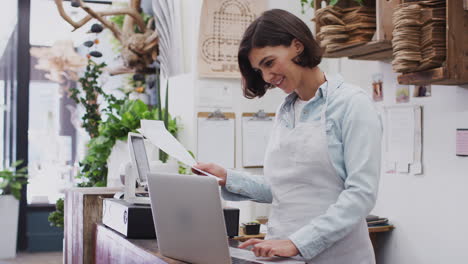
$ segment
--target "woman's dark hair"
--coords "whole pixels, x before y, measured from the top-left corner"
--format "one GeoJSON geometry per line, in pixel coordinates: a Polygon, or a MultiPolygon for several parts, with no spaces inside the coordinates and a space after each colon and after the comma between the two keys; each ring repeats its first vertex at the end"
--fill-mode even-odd
{"type": "Polygon", "coordinates": [[[244,96],[250,99],[257,97],[262,97],[266,92],[266,90],[273,87],[271,84],[265,82],[260,73],[253,70],[248,57],[250,52],[254,48],[262,48],[268,46],[284,46],[289,47],[294,39],[298,40],[303,44],[304,48],[303,52],[293,59],[293,62],[303,67],[313,68],[321,62],[322,52],[321,48],[315,40],[310,30],[304,22],[294,15],[284,10],[278,9],[272,9],[265,12],[248,26],[241,40],[238,53],[238,58],[239,68],[242,75],[242,85],[244,96]]]}

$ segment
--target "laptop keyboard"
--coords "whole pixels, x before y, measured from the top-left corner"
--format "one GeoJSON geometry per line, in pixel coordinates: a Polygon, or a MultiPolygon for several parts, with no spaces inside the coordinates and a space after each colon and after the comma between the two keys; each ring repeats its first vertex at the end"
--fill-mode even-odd
{"type": "Polygon", "coordinates": [[[231,256],[232,264],[252,264],[273,263],[296,264],[303,264],[306,262],[302,259],[299,259],[294,257],[292,258],[272,257],[274,258],[262,258],[258,259],[253,253],[252,251],[237,248],[233,247],[228,248],[231,256]]]}
{"type": "Polygon", "coordinates": [[[261,264],[258,262],[248,260],[240,259],[232,257],[231,260],[232,260],[232,264],[248,264],[257,263],[261,264]]]}

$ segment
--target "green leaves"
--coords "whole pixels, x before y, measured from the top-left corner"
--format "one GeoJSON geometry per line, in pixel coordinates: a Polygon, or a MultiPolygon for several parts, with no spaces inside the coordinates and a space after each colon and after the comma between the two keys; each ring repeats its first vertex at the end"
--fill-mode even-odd
{"type": "MultiPolygon", "coordinates": [[[[127,136],[129,132],[136,132],[136,129],[140,128],[140,122],[142,119],[157,120],[159,115],[157,109],[150,110],[148,106],[140,100],[122,100],[121,104],[115,104],[115,108],[110,109],[109,113],[105,121],[100,121],[98,132],[98,136],[91,139],[88,145],[88,152],[84,159],[80,162],[81,170],[79,177],[85,180],[78,186],[85,187],[94,187],[106,186],[108,169],[107,166],[107,160],[111,153],[112,148],[117,140],[127,140],[127,136]],[[111,114],[116,111],[117,115],[111,114]]],[[[177,135],[177,124],[175,119],[172,119],[168,114],[168,129],[173,135],[177,135]]]]}
{"type": "MultiPolygon", "coordinates": [[[[314,0],[300,0],[301,8],[302,15],[303,14],[305,14],[306,9],[305,9],[306,7],[310,8],[314,8],[314,0]]],[[[339,0],[330,0],[326,2],[328,2],[328,5],[335,6],[337,3],[338,5],[339,0]]],[[[363,6],[364,4],[364,0],[353,0],[356,2],[360,5],[363,6]]]]}
{"type": "Polygon", "coordinates": [[[300,0],[301,7],[301,11],[303,15],[304,14],[306,10],[305,9],[306,7],[310,8],[314,8],[314,0],[300,0]]]}
{"type": "Polygon", "coordinates": [[[356,2],[360,5],[363,6],[364,4],[364,0],[353,0],[356,2]]]}
{"type": "MultiPolygon", "coordinates": [[[[105,63],[98,64],[91,60],[89,60],[83,77],[79,79],[82,87],[82,92],[75,88],[71,89],[71,97],[76,103],[81,104],[85,107],[85,113],[82,118],[84,128],[90,135],[91,139],[88,145],[88,152],[84,159],[80,162],[81,171],[78,177],[83,181],[78,185],[82,187],[101,186],[105,186],[107,181],[107,160],[116,141],[117,140],[126,140],[129,132],[135,132],[140,126],[141,119],[158,120],[164,120],[167,128],[170,132],[176,135],[177,131],[177,126],[176,121],[171,119],[166,109],[156,109],[150,110],[146,104],[139,100],[123,100],[115,98],[113,95],[104,93],[98,82],[98,79],[106,65],[105,63]],[[102,110],[102,115],[108,117],[103,122],[97,101],[99,95],[103,96],[108,106],[102,110]]],[[[166,106],[168,101],[166,94],[166,106]]],[[[162,160],[167,157],[163,155],[162,160]]]]}
{"type": "Polygon", "coordinates": [[[56,211],[53,212],[49,214],[48,220],[51,224],[51,226],[62,227],[63,229],[64,223],[64,200],[65,199],[61,198],[56,201],[56,211]]]}
{"type": "Polygon", "coordinates": [[[13,163],[10,168],[5,169],[0,172],[0,186],[1,194],[5,195],[12,194],[16,199],[20,200],[21,196],[21,190],[23,186],[28,183],[27,167],[25,166],[18,168],[24,161],[20,160],[13,163]]]}
{"type": "Polygon", "coordinates": [[[85,71],[84,76],[79,79],[84,94],[83,96],[79,89],[75,88],[70,88],[71,95],[69,96],[78,104],[82,104],[85,108],[85,113],[82,118],[83,126],[90,136],[92,138],[98,136],[98,125],[101,120],[101,116],[99,112],[99,106],[97,102],[97,98],[99,94],[105,95],[98,83],[98,78],[102,73],[102,69],[107,65],[103,63],[98,64],[91,60],[88,60],[88,64],[85,71]]]}

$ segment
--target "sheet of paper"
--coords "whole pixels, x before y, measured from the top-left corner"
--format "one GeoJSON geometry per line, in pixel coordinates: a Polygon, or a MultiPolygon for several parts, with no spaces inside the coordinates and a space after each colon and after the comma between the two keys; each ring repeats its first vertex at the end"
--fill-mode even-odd
{"type": "Polygon", "coordinates": [[[171,156],[175,158],[181,162],[189,166],[193,166],[197,163],[195,160],[183,146],[166,129],[163,121],[151,120],[141,120],[141,130],[143,131],[143,135],[159,148],[171,156]]]}
{"type": "Polygon", "coordinates": [[[199,84],[199,95],[198,106],[203,107],[208,107],[228,109],[233,106],[233,88],[228,84],[222,84],[210,82],[212,80],[205,80],[199,84]]]}
{"type": "Polygon", "coordinates": [[[421,174],[422,174],[422,164],[419,162],[415,163],[414,163],[410,165],[410,174],[416,175],[421,174]]]}
{"type": "Polygon", "coordinates": [[[198,117],[198,130],[197,145],[198,143],[197,160],[204,162],[211,162],[227,168],[234,168],[235,156],[235,119],[219,120],[215,120],[202,117],[198,117]]]}
{"type": "Polygon", "coordinates": [[[263,164],[266,148],[269,140],[270,134],[271,129],[273,125],[273,119],[267,120],[252,120],[252,117],[247,116],[242,118],[242,156],[243,166],[248,167],[263,166],[263,164]]]}
{"type": "Polygon", "coordinates": [[[414,109],[411,105],[411,107],[403,107],[387,108],[387,120],[386,124],[387,134],[387,159],[390,161],[395,161],[402,164],[411,164],[414,160],[414,141],[415,139],[414,134],[415,130],[414,109]]]}
{"type": "MultiPolygon", "coordinates": [[[[172,136],[166,128],[163,121],[151,120],[141,120],[141,129],[139,129],[140,133],[144,135],[151,143],[165,152],[172,157],[189,166],[193,168],[193,166],[197,163],[196,161],[175,137],[172,136]]],[[[194,168],[196,170],[201,172],[206,175],[214,178],[219,181],[219,178],[207,172],[194,168]]]]}
{"type": "Polygon", "coordinates": [[[414,132],[414,160],[413,164],[410,164],[410,173],[414,175],[422,174],[423,173],[422,166],[422,107],[418,106],[417,105],[414,109],[414,125],[415,123],[414,132]]]}
{"type": "Polygon", "coordinates": [[[396,171],[399,173],[408,173],[409,171],[409,164],[407,163],[400,162],[396,164],[396,171]]]}
{"type": "Polygon", "coordinates": [[[231,247],[229,248],[231,256],[232,257],[252,261],[260,263],[264,263],[268,264],[271,263],[292,264],[305,264],[305,262],[302,258],[298,257],[289,258],[277,257],[273,257],[269,258],[265,257],[256,257],[252,251],[248,250],[231,247]]]}
{"type": "Polygon", "coordinates": [[[214,178],[218,181],[221,181],[221,179],[207,172],[194,167],[191,168],[207,176],[214,178]]]}
{"type": "Polygon", "coordinates": [[[384,164],[385,167],[384,168],[385,173],[389,174],[393,174],[396,173],[396,163],[391,161],[386,161],[384,164]]]}
{"type": "Polygon", "coordinates": [[[468,129],[457,129],[456,134],[456,155],[461,156],[468,156],[468,129]]]}

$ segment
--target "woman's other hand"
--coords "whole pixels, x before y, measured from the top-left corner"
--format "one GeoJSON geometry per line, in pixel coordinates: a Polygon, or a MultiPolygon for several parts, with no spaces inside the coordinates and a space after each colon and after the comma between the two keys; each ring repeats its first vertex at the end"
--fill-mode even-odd
{"type": "MultiPolygon", "coordinates": [[[[221,186],[225,186],[226,183],[227,173],[226,169],[216,164],[210,163],[204,163],[200,162],[193,166],[193,167],[200,170],[207,172],[221,179],[219,182],[220,187],[221,186]]],[[[193,173],[200,175],[204,175],[200,172],[192,169],[193,173]]]]}
{"type": "Polygon", "coordinates": [[[249,246],[253,246],[252,250],[256,257],[271,257],[275,256],[290,257],[295,256],[299,254],[298,250],[294,243],[290,240],[266,240],[254,239],[250,239],[237,247],[241,248],[245,248],[249,246]]]}

